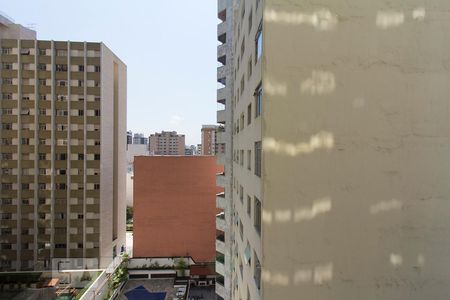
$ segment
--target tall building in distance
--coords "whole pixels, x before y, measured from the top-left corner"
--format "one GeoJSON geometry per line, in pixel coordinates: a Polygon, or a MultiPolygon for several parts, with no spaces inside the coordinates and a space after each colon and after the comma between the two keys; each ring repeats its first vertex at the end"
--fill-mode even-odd
{"type": "Polygon", "coordinates": [[[449,293],[450,275],[448,251],[450,240],[450,191],[447,184],[450,179],[450,126],[448,111],[450,45],[447,38],[450,24],[440,13],[449,6],[442,1],[432,0],[425,3],[397,2],[394,7],[389,2],[365,1],[349,6],[346,0],[316,2],[276,0],[257,1],[219,0],[218,49],[218,80],[227,85],[218,90],[217,99],[226,109],[217,111],[217,121],[225,126],[225,135],[216,139],[227,144],[225,154],[217,156],[225,165],[225,172],[217,178],[218,184],[225,187],[223,210],[225,219],[217,218],[217,229],[225,228],[225,249],[217,246],[217,251],[225,254],[225,262],[216,261],[218,299],[346,299],[369,298],[398,299],[445,299],[449,293]]]}
{"type": "Polygon", "coordinates": [[[216,143],[217,145],[216,133],[219,127],[220,126],[214,125],[203,125],[201,131],[202,156],[203,155],[215,155],[216,153],[216,143]]]}
{"type": "Polygon", "coordinates": [[[149,147],[150,155],[172,155],[185,156],[185,135],[179,134],[175,131],[163,131],[160,133],[151,134],[149,138],[149,147]]]}
{"type": "Polygon", "coordinates": [[[126,65],[102,43],[36,40],[32,34],[23,34],[24,29],[19,24],[0,26],[0,38],[1,79],[0,84],[1,94],[0,107],[1,117],[0,140],[1,169],[0,212],[0,271],[11,271],[57,269],[59,260],[80,259],[80,267],[96,268],[107,266],[115,255],[119,254],[125,243],[125,184],[126,164],[125,160],[126,114],[126,65]],[[8,31],[10,27],[22,28],[16,37],[8,31]],[[32,36],[32,39],[21,39],[25,36],[32,36]]]}
{"type": "Polygon", "coordinates": [[[127,131],[127,145],[133,144],[133,135],[132,131],[127,131]]]}
{"type": "Polygon", "coordinates": [[[148,144],[148,138],[143,135],[145,134],[139,133],[135,133],[133,136],[133,144],[146,145],[148,144]]]}
{"type": "Polygon", "coordinates": [[[193,145],[187,146],[186,144],[185,151],[185,155],[190,156],[198,155],[197,154],[197,148],[193,145]]]}

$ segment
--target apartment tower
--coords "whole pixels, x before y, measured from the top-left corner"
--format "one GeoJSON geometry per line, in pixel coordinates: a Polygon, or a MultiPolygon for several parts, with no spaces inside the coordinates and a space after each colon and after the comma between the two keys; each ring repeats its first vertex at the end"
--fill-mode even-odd
{"type": "Polygon", "coordinates": [[[225,220],[217,219],[217,227],[225,230],[225,244],[217,243],[217,251],[225,253],[225,263],[215,262],[219,274],[216,292],[220,299],[418,299],[447,299],[450,292],[450,257],[446,254],[450,243],[450,159],[450,124],[448,113],[450,43],[447,37],[450,27],[447,1],[354,1],[349,6],[349,1],[219,0],[218,48],[218,60],[224,64],[218,68],[218,81],[226,84],[218,93],[217,101],[226,107],[217,112],[217,122],[225,126],[225,133],[216,139],[226,144],[226,153],[217,157],[225,166],[225,173],[217,178],[218,184],[225,187],[224,200],[217,205],[225,210],[225,220]]]}
{"type": "Polygon", "coordinates": [[[214,125],[203,125],[201,131],[202,154],[203,155],[215,155],[217,142],[216,133],[219,127],[220,126],[214,125]]]}
{"type": "Polygon", "coordinates": [[[150,135],[149,140],[149,147],[150,155],[176,155],[183,156],[185,152],[185,135],[179,134],[175,131],[162,131],[161,133],[157,133],[150,135]]]}
{"type": "Polygon", "coordinates": [[[1,117],[0,140],[1,169],[0,212],[0,271],[9,271],[57,269],[59,260],[81,259],[78,266],[92,268],[104,267],[123,249],[125,242],[125,182],[126,164],[125,160],[126,116],[126,65],[102,43],[38,40],[28,34],[25,38],[22,34],[12,34],[20,25],[4,22],[0,28],[1,67],[0,84],[1,93],[0,108],[1,117]]]}

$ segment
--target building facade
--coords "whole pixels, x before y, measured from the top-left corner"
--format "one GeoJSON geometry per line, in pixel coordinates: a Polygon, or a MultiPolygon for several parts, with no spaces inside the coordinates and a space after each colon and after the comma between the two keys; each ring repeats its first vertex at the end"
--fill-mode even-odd
{"type": "Polygon", "coordinates": [[[148,138],[143,135],[145,134],[139,133],[135,133],[133,136],[133,144],[148,145],[148,138]]]}
{"type": "Polygon", "coordinates": [[[216,133],[219,127],[220,126],[214,125],[203,125],[201,131],[202,156],[203,155],[215,155],[216,153],[216,143],[217,145],[216,133]]]}
{"type": "Polygon", "coordinates": [[[165,157],[145,157],[141,156],[135,158],[134,187],[134,231],[133,258],[190,257],[197,263],[207,263],[214,262],[216,258],[215,240],[216,235],[215,220],[216,214],[215,195],[222,190],[216,186],[215,174],[222,171],[222,167],[217,165],[214,157],[197,156],[165,157]],[[164,170],[164,172],[155,172],[155,170],[164,170]]]}
{"type": "Polygon", "coordinates": [[[149,147],[150,155],[176,155],[183,156],[185,153],[185,135],[179,134],[175,131],[162,131],[161,133],[157,133],[150,135],[149,140],[149,147]]]}
{"type": "Polygon", "coordinates": [[[83,259],[81,267],[105,267],[125,245],[125,184],[126,164],[125,160],[126,114],[126,65],[102,43],[50,41],[31,39],[15,39],[11,36],[0,40],[1,54],[1,93],[0,108],[1,113],[0,144],[1,164],[0,217],[0,270],[8,271],[55,269],[57,259],[83,259]]]}
{"type": "Polygon", "coordinates": [[[446,37],[450,24],[441,13],[450,7],[448,2],[436,0],[421,3],[400,1],[393,3],[362,1],[349,6],[347,1],[290,1],[286,0],[242,1],[219,0],[218,51],[218,61],[226,64],[218,68],[218,80],[227,84],[217,92],[217,100],[226,106],[217,112],[217,121],[225,126],[225,134],[216,140],[226,144],[225,155],[217,155],[225,166],[225,173],[217,177],[218,185],[225,187],[225,203],[218,200],[218,208],[224,208],[225,220],[217,219],[217,228],[231,228],[229,233],[225,230],[225,249],[216,251],[226,254],[224,263],[216,262],[219,279],[215,289],[219,299],[407,299],[445,299],[450,291],[449,257],[445,254],[450,242],[450,193],[447,183],[449,179],[450,125],[447,113],[450,75],[446,62],[450,61],[449,43],[446,37]]]}
{"type": "Polygon", "coordinates": [[[133,143],[133,136],[132,131],[127,131],[127,145],[129,145],[133,143]]]}

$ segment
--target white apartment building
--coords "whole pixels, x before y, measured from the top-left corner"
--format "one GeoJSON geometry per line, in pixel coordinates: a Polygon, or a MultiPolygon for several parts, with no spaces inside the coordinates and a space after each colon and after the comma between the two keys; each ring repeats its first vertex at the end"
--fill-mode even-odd
{"type": "Polygon", "coordinates": [[[225,144],[225,153],[217,155],[218,162],[225,165],[225,173],[217,175],[217,184],[225,188],[225,193],[217,195],[217,207],[223,210],[217,217],[217,229],[221,232],[216,242],[217,251],[226,258],[216,262],[218,299],[254,300],[293,299],[447,299],[450,292],[450,259],[446,253],[450,242],[450,170],[450,125],[448,114],[450,44],[447,37],[450,26],[448,11],[450,3],[443,1],[356,1],[218,0],[218,61],[222,64],[217,71],[217,81],[225,85],[217,91],[217,102],[225,106],[217,112],[217,122],[225,127],[224,133],[217,136],[217,143],[225,144]]]}
{"type": "Polygon", "coordinates": [[[126,65],[102,43],[36,40],[36,33],[5,20],[0,28],[1,67],[0,74],[0,121],[1,188],[0,193],[0,271],[42,270],[55,269],[58,259],[81,259],[81,267],[99,268],[107,266],[124,248],[125,243],[126,111],[126,65]]]}

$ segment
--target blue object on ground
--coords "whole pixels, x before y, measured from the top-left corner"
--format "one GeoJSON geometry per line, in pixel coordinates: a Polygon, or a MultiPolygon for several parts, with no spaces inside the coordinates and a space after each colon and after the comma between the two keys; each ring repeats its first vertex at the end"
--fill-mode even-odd
{"type": "Polygon", "coordinates": [[[149,292],[143,285],[137,287],[132,290],[125,293],[125,296],[130,300],[164,300],[166,295],[166,292],[149,292]]]}

